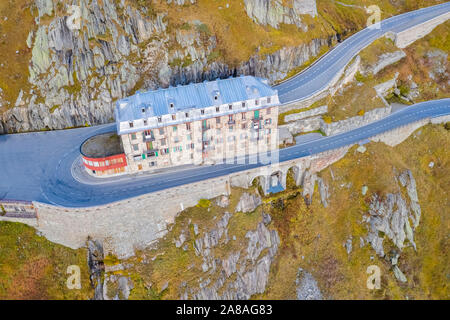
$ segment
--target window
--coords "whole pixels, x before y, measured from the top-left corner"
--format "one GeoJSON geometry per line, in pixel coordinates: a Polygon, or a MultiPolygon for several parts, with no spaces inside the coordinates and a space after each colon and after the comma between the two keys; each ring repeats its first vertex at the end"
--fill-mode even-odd
{"type": "Polygon", "coordinates": [[[270,124],[272,123],[272,119],[270,118],[268,119],[266,119],[265,122],[266,126],[268,124],[270,124]]]}
{"type": "Polygon", "coordinates": [[[201,109],[201,115],[204,115],[205,114],[205,110],[203,109],[201,109]]]}
{"type": "Polygon", "coordinates": [[[242,120],[245,120],[246,118],[246,113],[242,113],[242,120]]]}
{"type": "Polygon", "coordinates": [[[191,124],[190,123],[186,123],[186,130],[191,130],[191,124]]]}
{"type": "Polygon", "coordinates": [[[216,117],[216,124],[220,124],[220,117],[216,117]]]}
{"type": "Polygon", "coordinates": [[[229,122],[232,122],[233,120],[233,115],[229,115],[229,122]]]}
{"type": "Polygon", "coordinates": [[[229,131],[233,131],[233,126],[231,124],[229,127],[229,131]]]}
{"type": "Polygon", "coordinates": [[[185,115],[186,119],[187,118],[189,117],[189,113],[186,112],[185,115]]]}
{"type": "Polygon", "coordinates": [[[142,113],[145,113],[145,108],[143,108],[141,109],[142,113]]]}
{"type": "Polygon", "coordinates": [[[133,144],[135,145],[132,145],[134,151],[138,151],[139,149],[139,145],[137,144],[133,144]]]}
{"type": "Polygon", "coordinates": [[[242,108],[245,108],[246,107],[246,103],[244,102],[242,102],[242,108]]]}
{"type": "Polygon", "coordinates": [[[173,121],[176,120],[176,116],[174,113],[171,117],[173,121]]]}
{"type": "Polygon", "coordinates": [[[134,127],[134,125],[132,121],[129,122],[129,127],[132,128],[134,127]]]}
{"type": "Polygon", "coordinates": [[[162,117],[159,117],[157,118],[159,123],[163,122],[162,121],[162,117]]]}
{"type": "Polygon", "coordinates": [[[148,122],[145,118],[144,120],[144,126],[147,126],[148,124],[148,122]]]}
{"type": "Polygon", "coordinates": [[[218,107],[216,107],[216,112],[219,112],[220,110],[220,108],[218,107]]]}
{"type": "Polygon", "coordinates": [[[166,145],[166,139],[164,138],[162,139],[161,140],[161,145],[164,146],[166,145]]]}
{"type": "Polygon", "coordinates": [[[188,134],[187,136],[187,140],[190,141],[192,140],[192,138],[191,134],[188,134]]]}
{"type": "Polygon", "coordinates": [[[133,133],[132,135],[131,133],[131,138],[132,140],[136,140],[136,138],[137,138],[135,133],[133,133]]]}
{"type": "Polygon", "coordinates": [[[255,106],[258,106],[259,104],[259,100],[255,100],[255,106]]]}
{"type": "Polygon", "coordinates": [[[242,124],[242,129],[246,129],[246,124],[242,124]]]}
{"type": "Polygon", "coordinates": [[[176,132],[177,130],[177,126],[173,126],[173,132],[176,132]]]}
{"type": "Polygon", "coordinates": [[[162,135],[164,135],[164,128],[160,128],[159,130],[159,134],[162,135]]]}
{"type": "Polygon", "coordinates": [[[174,108],[174,103],[170,103],[170,108],[174,108]]]}
{"type": "Polygon", "coordinates": [[[169,154],[169,148],[165,148],[163,149],[160,150],[161,155],[169,154]]]}
{"type": "Polygon", "coordinates": [[[218,96],[216,94],[214,97],[214,100],[218,100],[218,96]]]}
{"type": "Polygon", "coordinates": [[[217,135],[221,134],[221,129],[216,129],[216,133],[217,135]]]}
{"type": "Polygon", "coordinates": [[[267,114],[271,114],[271,108],[268,108],[267,110],[267,114]]]}
{"type": "Polygon", "coordinates": [[[267,103],[270,104],[271,102],[271,97],[267,97],[267,103]]]}
{"type": "Polygon", "coordinates": [[[229,110],[232,110],[233,108],[234,107],[230,104],[228,107],[229,107],[229,110]]]}

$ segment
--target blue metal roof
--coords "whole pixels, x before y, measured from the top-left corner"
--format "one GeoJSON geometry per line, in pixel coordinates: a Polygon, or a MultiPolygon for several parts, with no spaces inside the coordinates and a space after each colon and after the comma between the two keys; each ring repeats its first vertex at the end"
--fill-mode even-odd
{"type": "Polygon", "coordinates": [[[243,76],[235,78],[220,79],[198,83],[145,92],[138,92],[134,95],[117,101],[116,108],[116,121],[121,122],[169,114],[190,109],[195,109],[236,102],[270,96],[277,94],[277,91],[271,88],[264,79],[248,76],[243,76]]]}

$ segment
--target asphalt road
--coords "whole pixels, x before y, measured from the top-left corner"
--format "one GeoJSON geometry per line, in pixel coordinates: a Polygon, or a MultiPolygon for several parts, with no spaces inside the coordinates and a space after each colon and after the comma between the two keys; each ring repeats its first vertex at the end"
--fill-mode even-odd
{"type": "MultiPolygon", "coordinates": [[[[199,181],[257,167],[264,164],[225,165],[205,166],[192,169],[130,179],[96,185],[81,183],[72,177],[71,171],[73,164],[79,157],[79,147],[84,140],[93,135],[116,130],[114,124],[93,127],[47,132],[7,135],[0,135],[0,199],[28,200],[69,207],[84,207],[105,204],[181,185],[199,181]]],[[[280,97],[284,103],[308,97],[326,86],[336,72],[349,62],[358,51],[388,30],[400,31],[412,25],[420,23],[450,10],[450,3],[440,5],[395,17],[383,22],[381,30],[364,30],[343,42],[308,70],[276,87],[279,91],[280,97]]],[[[352,131],[280,150],[279,160],[284,161],[302,157],[356,143],[379,133],[425,118],[450,114],[450,99],[446,99],[418,104],[404,109],[384,119],[352,131]]]]}
{"type": "Polygon", "coordinates": [[[425,8],[392,17],[382,21],[379,29],[373,29],[367,28],[353,35],[345,40],[324,56],[320,60],[305,71],[274,87],[278,91],[280,102],[284,104],[306,99],[325,89],[335,75],[346,65],[363,49],[377,39],[389,31],[398,32],[402,31],[450,11],[450,2],[439,5],[425,8]]]}
{"type": "MultiPolygon", "coordinates": [[[[72,165],[79,156],[79,146],[86,138],[94,133],[88,128],[52,132],[8,135],[0,136],[0,161],[1,165],[0,178],[0,198],[27,200],[31,200],[68,207],[85,207],[104,204],[181,185],[199,181],[262,166],[264,164],[240,164],[207,166],[162,174],[97,185],[90,185],[81,183],[74,179],[71,173],[72,165]],[[66,141],[71,141],[69,146],[66,141]]],[[[285,161],[294,159],[356,143],[375,135],[424,118],[437,117],[450,114],[450,99],[425,102],[414,105],[392,114],[388,117],[360,128],[345,133],[279,150],[279,161],[285,161]]],[[[95,127],[96,133],[114,130],[114,125],[95,127]]]]}

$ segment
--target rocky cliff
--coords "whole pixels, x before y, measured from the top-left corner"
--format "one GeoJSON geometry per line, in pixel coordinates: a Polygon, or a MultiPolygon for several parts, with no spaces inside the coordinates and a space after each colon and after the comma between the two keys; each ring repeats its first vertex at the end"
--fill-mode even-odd
{"type": "Polygon", "coordinates": [[[302,21],[301,15],[310,15],[314,18],[317,14],[316,0],[292,0],[289,6],[284,5],[282,1],[276,0],[244,0],[246,12],[253,21],[263,25],[269,25],[275,28],[279,28],[280,24],[292,24],[306,32],[309,28],[302,21]]]}
{"type": "MultiPolygon", "coordinates": [[[[36,9],[35,24],[27,39],[27,44],[31,51],[28,82],[32,88],[28,90],[21,90],[14,104],[0,116],[0,133],[49,129],[54,129],[107,123],[113,121],[114,102],[118,99],[131,94],[138,89],[151,89],[244,74],[250,74],[267,78],[272,82],[285,78],[290,70],[301,65],[319,53],[322,47],[332,44],[333,38],[315,39],[308,43],[297,46],[287,46],[268,54],[254,54],[249,60],[236,65],[230,65],[217,58],[220,54],[217,48],[217,39],[208,26],[197,19],[174,28],[166,12],[159,12],[144,6],[133,6],[124,1],[99,0],[80,0],[80,16],[78,20],[66,15],[71,9],[68,3],[51,0],[36,0],[34,5],[36,9]]],[[[296,13],[307,12],[302,1],[294,1],[296,13]]],[[[172,5],[187,5],[196,1],[168,1],[172,5]]]]}

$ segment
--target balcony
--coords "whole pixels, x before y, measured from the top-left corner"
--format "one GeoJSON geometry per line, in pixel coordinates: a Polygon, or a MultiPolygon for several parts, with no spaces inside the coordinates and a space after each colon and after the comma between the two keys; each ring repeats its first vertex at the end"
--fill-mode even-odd
{"type": "Polygon", "coordinates": [[[144,134],[143,137],[144,142],[150,142],[155,141],[155,139],[153,135],[148,135],[144,134]]]}
{"type": "Polygon", "coordinates": [[[234,125],[235,124],[235,120],[230,120],[226,123],[228,123],[228,125],[234,125]]]}
{"type": "Polygon", "coordinates": [[[146,153],[147,157],[150,158],[156,157],[156,150],[147,150],[146,153]]]}

